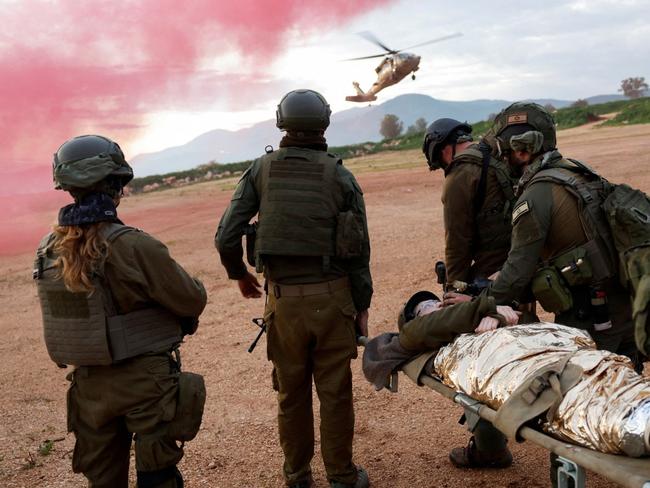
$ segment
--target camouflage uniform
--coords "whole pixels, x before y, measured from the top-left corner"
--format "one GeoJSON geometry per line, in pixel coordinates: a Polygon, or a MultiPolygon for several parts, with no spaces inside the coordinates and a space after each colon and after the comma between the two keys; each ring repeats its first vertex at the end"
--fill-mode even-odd
{"type": "Polygon", "coordinates": [[[256,244],[258,266],[263,267],[268,286],[268,301],[265,312],[268,336],[268,358],[274,363],[273,382],[278,394],[278,419],[280,439],[285,458],[284,475],[288,486],[310,480],[314,443],[311,383],[313,378],[321,405],[321,450],[329,481],[352,486],[357,478],[357,470],[352,461],[352,446],[354,422],[350,360],[356,357],[355,314],[368,309],[373,291],[369,267],[370,251],[362,192],[352,174],[334,157],[328,157],[324,151],[298,147],[285,147],[256,160],[241,178],[230,205],[221,220],[214,240],[230,279],[242,279],[247,273],[241,240],[244,227],[259,212],[259,230],[263,230],[256,244]],[[350,211],[361,219],[364,234],[361,255],[347,259],[334,256],[324,257],[318,247],[330,248],[329,237],[321,242],[317,236],[328,235],[330,223],[322,223],[328,228],[309,227],[312,219],[286,215],[293,210],[300,212],[307,206],[317,203],[319,198],[335,212],[350,211]],[[318,193],[325,185],[332,191],[331,199],[318,193]],[[322,182],[322,168],[333,177],[329,183],[322,182]],[[260,210],[268,200],[275,209],[260,210]],[[285,191],[282,201],[273,191],[285,191]],[[265,253],[276,245],[272,255],[265,253]]]}

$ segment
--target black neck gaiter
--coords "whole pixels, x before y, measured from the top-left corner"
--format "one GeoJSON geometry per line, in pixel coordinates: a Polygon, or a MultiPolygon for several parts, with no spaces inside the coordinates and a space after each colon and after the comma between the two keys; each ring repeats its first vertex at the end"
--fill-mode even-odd
{"type": "Polygon", "coordinates": [[[105,193],[90,193],[81,197],[74,203],[61,208],[59,212],[58,220],[59,226],[68,226],[89,224],[106,221],[119,222],[115,205],[113,199],[105,193]]]}

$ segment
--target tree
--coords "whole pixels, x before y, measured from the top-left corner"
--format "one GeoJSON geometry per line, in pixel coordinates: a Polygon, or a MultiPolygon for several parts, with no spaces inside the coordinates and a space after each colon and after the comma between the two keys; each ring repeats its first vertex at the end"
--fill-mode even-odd
{"type": "Polygon", "coordinates": [[[427,123],[425,119],[423,118],[418,118],[414,123],[414,124],[409,126],[407,129],[406,133],[407,135],[411,135],[425,132],[427,127],[427,123]]]}
{"type": "Polygon", "coordinates": [[[392,139],[398,136],[402,133],[403,129],[403,124],[396,115],[392,114],[386,114],[381,122],[380,129],[380,134],[386,139],[392,139]]]}
{"type": "Polygon", "coordinates": [[[588,106],[589,104],[587,100],[583,99],[578,99],[570,105],[573,108],[583,108],[588,106]]]}
{"type": "Polygon", "coordinates": [[[621,87],[618,91],[623,93],[626,97],[634,99],[642,97],[649,87],[645,81],[645,77],[631,77],[621,81],[621,87]]]}

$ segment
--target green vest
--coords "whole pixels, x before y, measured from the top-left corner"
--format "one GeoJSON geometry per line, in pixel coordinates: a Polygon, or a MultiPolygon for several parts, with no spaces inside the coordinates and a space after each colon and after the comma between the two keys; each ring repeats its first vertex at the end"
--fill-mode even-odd
{"type": "MultiPolygon", "coordinates": [[[[501,249],[509,250],[511,241],[512,227],[511,219],[512,211],[516,198],[514,191],[514,182],[505,163],[490,156],[487,167],[493,169],[503,196],[503,203],[496,207],[486,208],[484,204],[487,181],[486,173],[483,191],[479,187],[479,192],[483,194],[482,200],[475,208],[475,230],[477,238],[474,251],[501,249]]],[[[453,165],[466,164],[472,164],[483,167],[484,154],[475,143],[464,150],[454,158],[453,165]]]]}
{"type": "MultiPolygon", "coordinates": [[[[588,241],[578,248],[567,251],[560,256],[551,257],[551,261],[559,261],[555,267],[565,268],[581,257],[585,258],[588,262],[588,278],[577,280],[575,284],[581,285],[602,283],[618,274],[618,260],[613,238],[606,216],[602,208],[602,204],[610,190],[609,183],[588,167],[578,161],[564,159],[556,152],[552,152],[545,155],[546,163],[542,161],[532,168],[531,175],[527,174],[523,181],[526,186],[541,182],[552,182],[562,186],[577,199],[581,211],[580,218],[588,241]]],[[[569,285],[573,284],[572,280],[568,277],[569,285]]],[[[565,272],[565,278],[571,275],[565,272]]]]}
{"type": "MultiPolygon", "coordinates": [[[[56,264],[57,257],[52,248],[54,234],[50,233],[44,237],[38,247],[33,276],[36,281],[42,313],[45,343],[51,359],[59,365],[91,366],[108,365],[145,353],[169,350],[182,341],[182,331],[179,318],[161,307],[153,307],[124,314],[117,314],[109,287],[103,276],[103,264],[92,279],[96,290],[92,293],[67,291],[56,264]]],[[[133,232],[138,230],[119,224],[111,224],[103,228],[103,236],[109,245],[126,232],[133,232]]]]}
{"type": "Polygon", "coordinates": [[[300,256],[322,256],[325,260],[336,255],[336,241],[337,219],[343,200],[341,189],[337,179],[337,166],[342,161],[326,152],[300,148],[290,147],[280,149],[262,157],[260,163],[260,169],[255,184],[260,200],[259,213],[255,249],[256,260],[265,255],[300,256]]]}

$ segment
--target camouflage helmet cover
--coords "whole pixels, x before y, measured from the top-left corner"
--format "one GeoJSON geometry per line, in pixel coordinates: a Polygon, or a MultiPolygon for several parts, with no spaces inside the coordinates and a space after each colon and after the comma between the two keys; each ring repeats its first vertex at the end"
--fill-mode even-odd
{"type": "Polygon", "coordinates": [[[547,152],[556,148],[556,135],[555,122],[551,114],[539,104],[532,102],[515,102],[503,110],[496,116],[493,126],[485,137],[486,141],[492,146],[497,143],[501,151],[510,149],[510,137],[499,137],[509,128],[515,126],[529,126],[533,130],[542,134],[543,138],[541,148],[543,152],[547,152]]]}
{"type": "Polygon", "coordinates": [[[53,157],[53,177],[55,184],[55,189],[62,189],[66,191],[91,190],[102,188],[108,180],[120,189],[130,182],[133,177],[133,170],[127,162],[119,145],[110,139],[97,135],[84,135],[72,138],[61,145],[53,157]]]}
{"type": "Polygon", "coordinates": [[[307,131],[317,131],[324,130],[329,126],[330,122],[331,109],[325,98],[319,93],[313,90],[307,89],[299,89],[287,93],[281,100],[277,108],[276,115],[276,126],[282,130],[307,131]]]}

